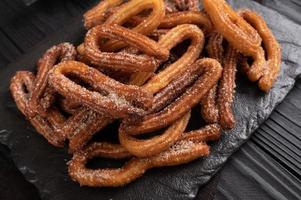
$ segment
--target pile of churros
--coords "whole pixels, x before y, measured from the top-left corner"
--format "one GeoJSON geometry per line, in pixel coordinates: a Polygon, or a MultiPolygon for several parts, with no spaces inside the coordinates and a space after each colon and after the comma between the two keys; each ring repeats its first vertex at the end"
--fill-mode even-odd
{"type": "Polygon", "coordinates": [[[264,92],[268,92],[273,85],[280,71],[281,51],[279,44],[267,26],[263,18],[253,11],[246,9],[234,11],[224,0],[203,0],[202,4],[197,0],[176,0],[172,1],[154,0],[104,0],[84,14],[84,24],[87,30],[84,41],[76,47],[69,43],[62,43],[49,48],[37,62],[37,74],[27,71],[18,71],[11,80],[10,90],[18,108],[26,117],[40,134],[51,144],[57,147],[67,146],[73,157],[68,163],[68,168],[71,178],[84,186],[101,187],[122,186],[135,180],[151,168],[183,164],[208,155],[211,149],[207,142],[219,140],[222,130],[232,129],[235,125],[235,118],[232,108],[235,91],[235,79],[237,70],[241,72],[264,92]],[[93,142],[92,137],[117,119],[119,126],[118,133],[119,144],[102,141],[93,142]],[[115,159],[130,159],[121,168],[90,169],[86,166],[87,162],[96,157],[115,159]],[[187,125],[191,116],[191,108],[200,107],[199,113],[207,125],[197,130],[187,131],[187,125]]]}

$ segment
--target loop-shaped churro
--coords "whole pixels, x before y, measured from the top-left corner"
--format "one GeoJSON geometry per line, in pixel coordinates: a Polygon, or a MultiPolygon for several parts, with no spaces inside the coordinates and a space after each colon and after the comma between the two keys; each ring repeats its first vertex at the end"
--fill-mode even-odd
{"type": "MultiPolygon", "coordinates": [[[[186,114],[171,125],[162,135],[154,137],[150,139],[145,140],[141,140],[137,139],[129,134],[128,135],[126,129],[120,128],[119,133],[119,139],[121,143],[125,147],[134,155],[140,157],[150,156],[154,154],[167,148],[173,144],[180,133],[179,128],[174,129],[174,127],[179,127],[179,125],[187,124],[188,120],[187,114],[186,114]]],[[[149,112],[152,113],[156,112],[162,109],[169,104],[184,92],[198,77],[198,73],[194,73],[193,68],[192,71],[184,73],[180,77],[176,79],[162,90],[155,96],[152,108],[149,112]]]]}
{"type": "Polygon", "coordinates": [[[150,139],[138,139],[126,133],[126,130],[122,129],[120,129],[119,134],[119,141],[122,146],[126,148],[129,152],[135,156],[140,157],[147,157],[155,155],[167,149],[179,139],[183,132],[184,132],[189,120],[190,116],[190,112],[189,112],[180,119],[176,121],[162,134],[158,136],[155,136],[150,139]]]}
{"type": "Polygon", "coordinates": [[[152,101],[151,94],[136,86],[122,84],[106,76],[99,71],[84,64],[76,61],[68,61],[58,64],[49,74],[49,82],[54,89],[66,98],[72,99],[77,102],[89,107],[94,110],[100,112],[105,112],[111,115],[115,118],[137,115],[141,115],[144,113],[144,109],[148,108],[152,101]],[[74,82],[66,76],[71,76],[76,77],[89,85],[92,89],[84,87],[74,82]]]}
{"type": "Polygon", "coordinates": [[[235,91],[235,79],[237,68],[238,57],[238,53],[229,43],[227,46],[224,55],[223,40],[223,36],[218,33],[212,33],[208,41],[207,50],[209,57],[217,59],[221,63],[223,67],[223,71],[222,76],[218,84],[215,85],[201,101],[201,111],[203,119],[208,123],[215,123],[219,122],[224,129],[231,129],[235,125],[235,121],[234,116],[232,110],[232,105],[234,97],[235,91]]]}
{"type": "Polygon", "coordinates": [[[254,28],[249,24],[237,13],[223,0],[203,0],[203,5],[216,29],[220,33],[226,38],[229,43],[241,53],[247,56],[251,56],[254,61],[247,74],[249,79],[252,81],[257,81],[262,75],[266,64],[265,62],[263,49],[260,47],[262,40],[260,36],[254,28]]]}
{"type": "Polygon", "coordinates": [[[111,169],[89,169],[85,166],[88,161],[89,160],[95,157],[100,157],[116,159],[131,157],[130,153],[120,145],[104,143],[95,143],[82,150],[75,153],[72,159],[68,164],[69,165],[68,170],[70,175],[73,180],[78,182],[82,185],[96,187],[112,187],[121,186],[133,181],[145,173],[147,170],[155,167],[172,166],[186,163],[209,154],[209,147],[205,142],[219,138],[220,130],[217,124],[213,124],[194,132],[184,133],[177,142],[166,150],[156,155],[146,158],[139,158],[133,157],[123,166],[121,168],[111,169]]]}
{"type": "Polygon", "coordinates": [[[224,36],[231,45],[232,45],[242,53],[249,56],[254,56],[257,52],[262,40],[256,30],[251,26],[241,17],[223,0],[203,0],[203,5],[213,24],[216,30],[224,36]]]}
{"type": "Polygon", "coordinates": [[[193,75],[198,75],[199,77],[195,83],[190,87],[179,97],[172,103],[159,112],[150,114],[143,117],[142,121],[136,124],[129,124],[125,122],[121,124],[120,128],[126,130],[127,133],[133,135],[145,133],[160,129],[167,126],[184,115],[186,113],[201,100],[206,93],[214,86],[221,76],[222,72],[222,68],[219,62],[213,59],[205,58],[197,61],[184,72],[193,75]]]}
{"type": "MultiPolygon", "coordinates": [[[[139,33],[143,35],[147,35],[157,28],[165,14],[164,4],[163,0],[137,0],[133,1],[130,1],[124,4],[104,22],[105,25],[111,25],[116,24],[121,25],[128,21],[131,17],[135,16],[144,10],[151,9],[153,10],[146,19],[132,29],[134,32],[139,33]]],[[[106,42],[106,44],[102,45],[102,50],[107,51],[115,51],[120,49],[126,46],[125,41],[118,41],[115,40],[106,42]]]]}
{"type": "Polygon", "coordinates": [[[69,43],[63,43],[56,45],[46,51],[44,55],[39,59],[38,64],[38,70],[35,81],[35,86],[32,91],[31,96],[28,103],[27,112],[29,117],[33,117],[35,114],[46,115],[46,111],[54,100],[54,95],[55,91],[51,88],[47,87],[48,83],[48,73],[57,62],[61,61],[74,60],[76,56],[76,51],[73,45],[69,43]]]}
{"type": "Polygon", "coordinates": [[[141,71],[151,72],[155,69],[158,64],[155,58],[160,59],[167,59],[169,53],[167,49],[161,47],[154,41],[145,36],[134,32],[130,30],[117,25],[109,26],[102,26],[100,25],[90,29],[85,38],[84,49],[84,55],[91,63],[101,67],[105,67],[113,69],[118,69],[130,72],[141,71]],[[102,52],[100,49],[101,44],[101,39],[105,39],[103,38],[109,39],[107,38],[121,40],[130,45],[138,49],[147,54],[148,55],[136,55],[124,52],[112,53],[114,52],[102,52]]]}
{"type": "MultiPolygon", "coordinates": [[[[197,59],[203,47],[204,43],[204,36],[202,32],[199,28],[194,25],[181,25],[173,29],[168,32],[158,41],[159,45],[169,50],[177,44],[188,38],[191,38],[191,44],[186,53],[182,57],[159,73],[159,74],[152,77],[143,87],[147,91],[149,91],[154,94],[163,88],[169,85],[171,81],[180,77],[183,72],[197,59]]],[[[176,122],[167,129],[162,135],[155,137],[145,141],[136,139],[127,134],[127,130],[121,128],[119,131],[120,142],[128,147],[128,150],[135,155],[140,157],[152,155],[169,147],[176,140],[176,136],[180,135],[180,131],[171,132],[174,126],[178,126],[176,122]],[[139,143],[141,148],[137,148],[131,143],[139,143]],[[167,141],[166,138],[171,138],[167,141]],[[156,146],[156,149],[153,147],[156,146]]],[[[157,105],[151,109],[156,110],[160,107],[168,102],[176,95],[173,92],[166,95],[164,100],[154,105],[157,105]]],[[[139,82],[143,84],[150,74],[139,74],[139,81],[132,79],[132,81],[139,82]]],[[[184,119],[177,121],[182,124],[186,122],[184,119]]],[[[191,80],[190,77],[183,76],[189,78],[186,80],[191,80]]],[[[144,133],[143,131],[138,134],[144,133]]],[[[137,73],[135,77],[138,77],[137,73]]],[[[190,111],[188,109],[186,112],[190,111]]]]}
{"type": "Polygon", "coordinates": [[[52,109],[48,111],[47,116],[43,117],[38,114],[33,117],[28,118],[26,108],[28,104],[29,98],[34,87],[35,77],[31,72],[23,71],[18,71],[15,75],[11,80],[10,86],[10,90],[19,110],[25,115],[37,131],[39,133],[46,138],[48,142],[57,147],[62,147],[64,139],[61,135],[56,134],[54,130],[59,127],[64,120],[63,116],[62,116],[56,111],[52,109]]]}
{"type": "Polygon", "coordinates": [[[175,62],[170,65],[162,71],[155,75],[151,77],[149,81],[143,86],[144,89],[154,94],[165,87],[174,79],[178,77],[193,63],[198,59],[199,55],[203,48],[204,44],[204,35],[202,31],[198,27],[194,25],[183,24],[176,27],[172,29],[164,35],[161,38],[158,43],[162,48],[170,50],[175,46],[186,39],[190,39],[191,41],[190,45],[185,53],[175,62]]]}
{"type": "MultiPolygon", "coordinates": [[[[278,42],[271,31],[268,27],[263,18],[254,12],[250,10],[244,9],[246,10],[240,10],[239,13],[247,22],[255,28],[262,39],[262,44],[265,50],[267,60],[266,63],[263,73],[259,74],[262,75],[259,80],[258,85],[261,90],[265,92],[268,92],[273,85],[280,71],[281,57],[281,50],[280,46],[278,42]]],[[[261,55],[264,60],[264,52],[260,52],[260,57],[261,55]]],[[[247,74],[249,74],[253,67],[250,67],[247,72],[247,74]]]]}

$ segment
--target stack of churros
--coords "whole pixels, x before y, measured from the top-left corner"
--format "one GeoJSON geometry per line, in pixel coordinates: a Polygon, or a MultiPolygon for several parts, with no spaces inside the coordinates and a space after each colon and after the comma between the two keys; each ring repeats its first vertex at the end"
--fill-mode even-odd
{"type": "Polygon", "coordinates": [[[279,44],[267,26],[263,18],[253,11],[245,9],[235,11],[223,0],[203,0],[203,8],[202,12],[198,0],[177,0],[173,1],[153,0],[104,0],[84,14],[84,25],[88,29],[84,40],[76,49],[71,43],[61,43],[46,51],[37,64],[37,74],[27,71],[18,71],[11,80],[10,89],[17,106],[40,134],[51,144],[58,147],[68,144],[69,151],[74,156],[68,163],[70,177],[82,185],[95,187],[122,186],[138,178],[150,168],[183,164],[208,155],[211,151],[207,142],[219,140],[222,130],[232,129],[235,125],[235,116],[232,110],[232,105],[235,93],[235,80],[237,68],[245,74],[252,82],[256,82],[262,91],[268,92],[273,85],[280,71],[281,53],[279,44]],[[119,143],[115,144],[102,141],[94,142],[91,137],[116,120],[120,122],[118,134],[119,143]],[[86,167],[87,162],[95,157],[101,157],[113,159],[130,159],[122,168],[90,169],[86,167]],[[191,116],[191,109],[200,106],[199,115],[203,118],[207,125],[197,130],[187,131],[187,125],[191,116]],[[181,53],[173,51],[185,43],[181,49],[181,53]],[[144,138],[155,131],[157,135],[144,138]]]}

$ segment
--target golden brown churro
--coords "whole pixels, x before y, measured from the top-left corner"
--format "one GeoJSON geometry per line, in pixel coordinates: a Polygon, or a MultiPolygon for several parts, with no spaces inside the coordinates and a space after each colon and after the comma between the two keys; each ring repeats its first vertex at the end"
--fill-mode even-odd
{"type": "Polygon", "coordinates": [[[178,140],[185,130],[186,127],[188,123],[190,117],[190,113],[187,113],[184,117],[176,121],[170,126],[167,129],[162,135],[156,136],[150,139],[138,139],[131,135],[127,134],[125,129],[120,129],[119,134],[119,140],[122,146],[123,146],[132,154],[138,157],[147,157],[155,155],[167,149],[178,140]]]}
{"type": "Polygon", "coordinates": [[[73,45],[69,43],[61,43],[61,44],[54,46],[45,52],[43,56],[38,62],[38,70],[37,75],[35,81],[35,86],[29,99],[27,110],[28,116],[32,117],[36,114],[45,115],[47,110],[50,106],[54,99],[54,93],[53,89],[48,86],[48,72],[52,69],[54,65],[60,61],[74,60],[76,56],[76,51],[73,45]]]}
{"type": "MultiPolygon", "coordinates": [[[[132,17],[138,14],[143,11],[151,8],[153,10],[148,17],[139,24],[131,29],[135,32],[144,35],[146,35],[150,33],[158,27],[161,21],[165,14],[164,4],[163,0],[137,0],[133,1],[130,1],[124,4],[104,22],[105,25],[111,25],[116,24],[121,25],[128,21],[132,17]]],[[[126,46],[124,41],[112,41],[108,41],[108,42],[102,46],[102,50],[109,51],[115,51],[120,49],[126,46]]]]}
{"type": "MultiPolygon", "coordinates": [[[[218,107],[216,102],[216,98],[217,88],[218,84],[216,84],[207,94],[201,101],[201,113],[204,120],[208,123],[217,123],[219,119],[219,114],[218,107]]],[[[208,45],[207,43],[206,49],[210,58],[213,58],[217,60],[222,64],[223,62],[223,52],[224,50],[222,44],[223,40],[223,36],[221,34],[214,32],[216,33],[211,33],[211,34],[208,40],[208,45]]]]}
{"type": "Polygon", "coordinates": [[[188,67],[190,65],[197,60],[198,57],[203,48],[204,44],[204,36],[201,30],[197,26],[184,24],[185,25],[180,25],[172,29],[159,40],[158,43],[162,48],[170,50],[179,43],[187,39],[191,39],[191,43],[186,52],[177,61],[170,65],[158,74],[153,76],[143,87],[145,89],[150,92],[154,94],[168,85],[171,81],[173,79],[177,77],[185,71],[188,67]]]}
{"type": "Polygon", "coordinates": [[[232,45],[242,53],[251,56],[256,55],[257,52],[262,40],[257,31],[238,15],[224,0],[203,0],[203,4],[205,9],[217,31],[224,36],[227,40],[232,45]]]}
{"type": "Polygon", "coordinates": [[[89,59],[91,63],[102,67],[106,67],[114,69],[120,69],[126,71],[132,72],[137,71],[153,71],[157,64],[155,58],[162,59],[167,59],[168,55],[168,49],[160,48],[156,42],[143,35],[134,32],[125,28],[123,28],[117,25],[111,26],[97,26],[91,29],[87,34],[85,40],[85,57],[89,59]],[[103,38],[106,38],[122,40],[128,44],[138,49],[147,54],[148,55],[135,55],[123,52],[114,53],[112,52],[101,52],[99,45],[99,41],[103,38]],[[154,58],[150,56],[156,56],[154,58]]]}
{"type": "Polygon", "coordinates": [[[26,107],[28,103],[32,91],[34,87],[34,83],[35,77],[31,72],[23,71],[19,71],[11,80],[10,86],[10,90],[19,110],[25,115],[37,131],[46,138],[48,142],[55,146],[59,147],[63,145],[63,138],[59,135],[55,134],[55,129],[61,124],[64,119],[54,110],[49,112],[45,118],[37,114],[33,117],[29,118],[26,111],[26,107]]]}
{"type": "Polygon", "coordinates": [[[235,91],[235,79],[237,68],[236,70],[237,65],[238,53],[236,49],[229,45],[225,53],[225,56],[223,62],[223,71],[221,79],[218,88],[218,96],[217,101],[219,112],[219,122],[222,128],[226,129],[230,129],[234,127],[235,123],[235,119],[232,110],[232,105],[234,97],[235,91]]]}
{"type": "Polygon", "coordinates": [[[201,103],[202,107],[201,110],[202,116],[206,122],[211,123],[215,123],[220,122],[222,129],[230,129],[234,127],[235,123],[234,116],[232,110],[232,105],[234,97],[235,91],[235,79],[237,68],[238,57],[238,53],[232,46],[228,44],[224,55],[223,36],[218,33],[212,33],[209,39],[207,47],[207,51],[210,57],[217,59],[222,64],[223,68],[223,72],[220,80],[218,84],[210,90],[205,98],[203,98],[201,103]]]}
{"type": "Polygon", "coordinates": [[[123,146],[104,143],[94,143],[83,150],[75,153],[72,159],[69,163],[69,173],[72,179],[83,185],[94,187],[114,187],[121,186],[133,181],[145,173],[148,169],[156,167],[171,166],[187,163],[200,157],[208,155],[209,151],[209,146],[204,142],[214,139],[219,138],[219,128],[215,125],[211,125],[201,129],[196,132],[188,133],[184,133],[177,142],[166,150],[156,155],[145,158],[139,158],[133,157],[131,155],[123,146]],[[116,159],[132,157],[123,167],[115,169],[96,169],[96,170],[85,168],[87,161],[95,157],[102,157],[116,159]]]}
{"type": "Polygon", "coordinates": [[[222,72],[222,68],[220,64],[216,60],[207,58],[205,59],[201,59],[195,62],[189,69],[186,73],[197,74],[199,75],[199,79],[190,87],[179,97],[172,103],[161,111],[144,116],[142,121],[137,124],[127,124],[125,123],[121,124],[121,129],[125,129],[128,134],[134,135],[153,131],[167,126],[173,122],[178,119],[186,113],[194,106],[199,103],[202,98],[214,85],[218,81],[220,77],[222,72]]]}
{"type": "MultiPolygon", "coordinates": [[[[258,33],[262,39],[263,47],[264,47],[267,59],[265,67],[263,72],[262,75],[259,80],[258,85],[261,90],[265,92],[268,92],[273,85],[280,71],[281,57],[281,50],[280,46],[278,42],[275,38],[273,34],[268,27],[263,18],[254,12],[249,10],[240,10],[239,13],[244,19],[258,31],[258,33]]],[[[262,56],[265,53],[261,53],[262,56]]]]}
{"type": "Polygon", "coordinates": [[[262,40],[260,36],[254,28],[249,24],[237,13],[223,0],[203,0],[204,7],[209,16],[217,31],[225,37],[229,43],[241,53],[247,56],[251,56],[254,61],[247,74],[251,81],[255,81],[259,79],[263,72],[265,65],[264,55],[261,47],[260,47],[262,40]]]}
{"type": "Polygon", "coordinates": [[[72,99],[85,105],[99,112],[107,112],[113,116],[117,117],[125,117],[131,115],[139,115],[143,114],[145,109],[151,104],[151,94],[150,94],[136,86],[125,85],[106,76],[99,71],[84,64],[76,61],[67,61],[59,64],[49,73],[49,82],[56,91],[67,98],[72,99]],[[75,76],[90,85],[93,89],[85,88],[69,79],[67,76],[75,76]]]}

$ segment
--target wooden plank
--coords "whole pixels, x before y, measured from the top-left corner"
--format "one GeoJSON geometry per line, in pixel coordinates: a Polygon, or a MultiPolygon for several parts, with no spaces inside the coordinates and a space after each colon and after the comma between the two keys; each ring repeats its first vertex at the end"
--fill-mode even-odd
{"type": "Polygon", "coordinates": [[[219,182],[217,195],[215,199],[219,200],[242,199],[301,199],[301,189],[300,187],[301,181],[282,166],[277,161],[251,140],[250,140],[232,157],[224,168],[219,182]]]}
{"type": "Polygon", "coordinates": [[[0,28],[0,53],[1,57],[0,58],[0,63],[6,63],[14,61],[15,58],[21,55],[22,51],[15,45],[14,41],[13,41],[9,38],[7,36],[0,28]]]}

